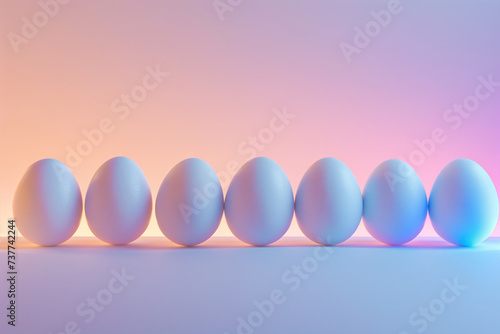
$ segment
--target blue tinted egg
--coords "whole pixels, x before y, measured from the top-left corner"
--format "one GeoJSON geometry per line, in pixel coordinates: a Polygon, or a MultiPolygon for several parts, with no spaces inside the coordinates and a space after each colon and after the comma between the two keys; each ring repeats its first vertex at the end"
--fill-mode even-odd
{"type": "Polygon", "coordinates": [[[289,228],[294,212],[294,198],[290,183],[285,173],[279,165],[271,159],[263,157],[259,157],[249,161],[240,168],[231,182],[225,200],[225,214],[229,228],[236,237],[244,242],[258,246],[263,246],[277,241],[289,228]]]}
{"type": "Polygon", "coordinates": [[[392,245],[400,245],[408,242],[415,238],[423,228],[427,213],[427,196],[423,185],[419,177],[410,165],[400,160],[392,159],[380,164],[370,175],[365,186],[363,196],[364,203],[363,210],[363,219],[367,230],[376,240],[392,245]]]}
{"type": "Polygon", "coordinates": [[[342,161],[332,158],[325,158],[316,162],[307,170],[300,183],[297,192],[295,202],[295,212],[300,229],[310,239],[318,243],[326,245],[332,245],[340,243],[348,239],[356,230],[361,220],[363,208],[363,201],[360,188],[351,170],[342,161]]]}
{"type": "Polygon", "coordinates": [[[476,244],[486,239],[493,231],[497,223],[499,212],[498,196],[494,184],[485,170],[477,163],[468,159],[457,159],[446,165],[436,178],[429,199],[429,213],[434,230],[444,239],[456,245],[467,246],[476,244]]]}
{"type": "Polygon", "coordinates": [[[165,236],[176,243],[187,246],[197,245],[210,238],[216,230],[221,220],[223,212],[223,192],[218,178],[215,172],[204,160],[194,158],[181,161],[168,173],[161,185],[156,200],[155,211],[159,227],[165,236]]]}

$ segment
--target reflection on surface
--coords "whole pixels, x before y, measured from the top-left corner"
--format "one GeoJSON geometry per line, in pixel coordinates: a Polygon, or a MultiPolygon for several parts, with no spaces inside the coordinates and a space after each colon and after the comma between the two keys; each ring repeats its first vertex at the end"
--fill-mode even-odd
{"type": "MultiPolygon", "coordinates": [[[[249,247],[233,238],[214,238],[199,247],[188,248],[174,245],[164,238],[144,238],[126,246],[109,246],[93,238],[74,238],[60,247],[39,247],[20,240],[17,254],[19,278],[19,321],[13,333],[59,333],[70,320],[76,322],[84,333],[309,333],[415,333],[424,326],[421,313],[433,306],[437,313],[427,319],[425,333],[493,333],[500,308],[500,238],[492,238],[475,247],[456,247],[437,239],[418,239],[403,247],[389,247],[367,238],[354,238],[337,247],[318,246],[304,238],[284,238],[271,247],[249,247]],[[77,312],[77,307],[103,292],[116,273],[123,271],[132,278],[122,293],[112,295],[112,300],[87,323],[77,312]],[[447,285],[456,283],[465,288],[441,311],[437,306],[447,285]],[[414,321],[420,321],[418,326],[409,322],[412,315],[414,321]],[[266,304],[267,311],[258,308],[266,304]]],[[[453,296],[448,291],[446,301],[453,296]]]]}

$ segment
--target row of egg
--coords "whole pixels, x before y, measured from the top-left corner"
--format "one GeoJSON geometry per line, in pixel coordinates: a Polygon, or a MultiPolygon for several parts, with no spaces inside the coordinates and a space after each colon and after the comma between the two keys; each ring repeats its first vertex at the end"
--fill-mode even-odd
{"type": "MultiPolygon", "coordinates": [[[[187,159],[177,164],[167,175],[160,186],[155,205],[156,219],[163,234],[175,243],[187,246],[197,245],[211,237],[218,227],[224,211],[229,228],[237,238],[248,244],[262,246],[275,242],[283,236],[289,227],[295,212],[300,229],[310,239],[320,244],[335,245],[348,239],[356,230],[362,217],[369,233],[379,241],[392,245],[401,245],[414,239],[422,230],[428,211],[434,228],[442,238],[457,245],[467,246],[481,242],[491,234],[497,222],[499,211],[498,197],[493,182],[483,168],[473,161],[466,159],[453,160],[439,174],[434,184],[428,201],[424,187],[418,175],[406,162],[394,159],[383,162],[372,172],[365,186],[363,195],[351,170],[342,162],[333,158],[323,158],[309,168],[301,180],[295,198],[289,180],[280,166],[270,158],[258,157],[247,162],[236,174],[230,184],[225,199],[219,180],[214,171],[205,161],[195,158],[187,159]]],[[[57,245],[69,239],[79,227],[83,209],[82,198],[79,186],[71,171],[62,163],[53,159],[43,159],[30,166],[19,183],[14,197],[13,212],[19,231],[29,240],[40,245],[57,245]]],[[[85,200],[85,212],[88,225],[96,237],[110,244],[127,244],[141,236],[148,226],[152,211],[152,195],[145,175],[136,163],[125,157],[115,157],[105,162],[97,171],[90,182],[85,200]]]]}

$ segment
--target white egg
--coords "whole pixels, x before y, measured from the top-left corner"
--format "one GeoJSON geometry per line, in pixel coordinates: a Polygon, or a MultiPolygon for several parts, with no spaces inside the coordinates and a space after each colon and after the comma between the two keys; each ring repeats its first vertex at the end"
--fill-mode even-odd
{"type": "Polygon", "coordinates": [[[283,236],[290,226],[294,211],[294,201],[293,192],[289,181],[283,169],[275,162],[269,158],[259,157],[249,161],[241,167],[232,180],[225,199],[225,212],[228,225],[233,234],[239,239],[247,243],[258,246],[263,246],[274,242],[283,236]]]}
{"type": "Polygon", "coordinates": [[[340,160],[332,158],[324,158],[313,164],[307,171],[300,182],[295,199],[295,212],[300,229],[308,238],[318,243],[326,245],[332,245],[340,243],[348,239],[356,230],[361,220],[363,208],[363,201],[360,188],[351,170],[340,160]]]}
{"type": "Polygon", "coordinates": [[[148,226],[152,211],[152,198],[150,189],[147,179],[138,165],[130,159],[125,157],[116,157],[107,161],[97,170],[89,185],[85,200],[85,211],[88,224],[95,236],[105,242],[112,244],[128,244],[141,236],[148,226]]]}
{"type": "Polygon", "coordinates": [[[220,223],[223,212],[224,201],[222,189],[218,178],[215,172],[204,160],[194,158],[181,161],[167,174],[160,187],[156,200],[155,209],[158,225],[165,236],[176,243],[187,246],[193,246],[203,242],[213,235],[220,223]]]}
{"type": "Polygon", "coordinates": [[[21,234],[30,241],[39,245],[48,246],[57,245],[67,240],[77,231],[82,215],[82,197],[80,189],[76,180],[69,168],[59,161],[52,159],[43,159],[32,164],[27,170],[18,184],[13,201],[13,211],[16,224],[21,234]]]}

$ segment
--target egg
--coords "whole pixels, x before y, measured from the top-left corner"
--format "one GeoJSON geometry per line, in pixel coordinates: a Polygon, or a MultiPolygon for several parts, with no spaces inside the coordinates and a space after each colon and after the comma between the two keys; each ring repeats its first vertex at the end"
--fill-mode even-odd
{"type": "Polygon", "coordinates": [[[125,157],[115,157],[105,162],[96,172],[89,185],[85,200],[85,213],[89,227],[95,236],[105,242],[118,245],[130,243],[140,237],[147,228],[152,213],[152,198],[150,189],[147,179],[138,165],[130,159],[125,157]]]}
{"type": "Polygon", "coordinates": [[[222,189],[218,178],[215,172],[205,161],[195,158],[190,158],[180,162],[167,174],[162,183],[156,198],[155,211],[158,224],[163,234],[169,239],[176,243],[186,246],[192,246],[202,243],[211,237],[219,226],[223,213],[224,201],[222,189]]]}
{"type": "Polygon", "coordinates": [[[52,246],[60,244],[67,240],[77,231],[82,215],[82,195],[78,184],[70,169],[61,162],[54,159],[42,159],[32,164],[24,174],[17,187],[13,201],[13,214],[20,233],[27,239],[36,244],[44,246],[52,246]]]}
{"type": "Polygon", "coordinates": [[[308,238],[320,244],[331,245],[340,243],[348,239],[356,230],[359,225],[363,211],[363,201],[360,188],[351,170],[342,161],[332,158],[323,158],[315,163],[307,170],[300,183],[296,194],[295,205],[295,212],[300,229],[308,238]]]}
{"type": "Polygon", "coordinates": [[[477,163],[468,159],[457,159],[447,164],[437,177],[433,185],[429,199],[429,215],[435,231],[444,239],[451,243],[462,246],[471,246],[485,240],[493,231],[497,223],[499,214],[499,206],[498,195],[491,179],[485,170],[477,163]]]}
{"type": "Polygon", "coordinates": [[[246,243],[257,246],[264,246],[274,242],[283,236],[290,226],[294,211],[294,201],[293,192],[289,181],[285,173],[279,165],[271,159],[263,157],[257,157],[244,164],[235,175],[229,186],[225,200],[225,213],[227,222],[230,229],[237,238],[246,243]]]}
{"type": "Polygon", "coordinates": [[[419,177],[412,167],[405,162],[395,159],[391,159],[380,164],[370,175],[365,185],[363,195],[363,218],[366,229],[376,239],[384,243],[392,245],[400,245],[408,242],[415,238],[422,230],[427,216],[427,196],[423,185],[419,177]]]}

